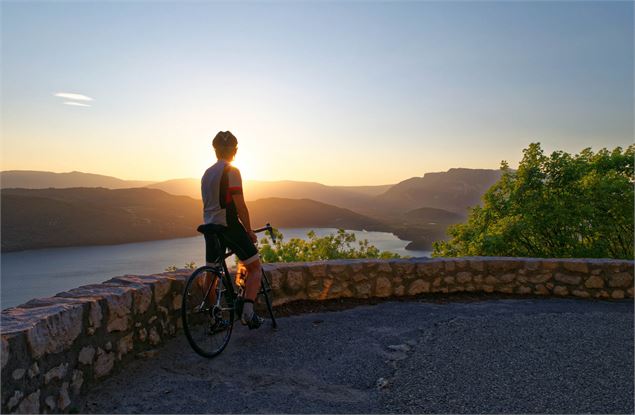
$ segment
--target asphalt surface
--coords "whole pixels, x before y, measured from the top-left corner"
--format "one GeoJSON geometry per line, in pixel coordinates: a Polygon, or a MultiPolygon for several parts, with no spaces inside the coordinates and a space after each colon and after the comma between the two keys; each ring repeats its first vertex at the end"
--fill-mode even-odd
{"type": "Polygon", "coordinates": [[[280,330],[274,331],[267,326],[251,332],[237,324],[227,349],[219,357],[209,360],[195,355],[182,334],[164,346],[156,357],[137,360],[89,392],[81,412],[94,413],[481,413],[634,413],[633,301],[605,302],[552,299],[517,299],[439,304],[423,302],[391,302],[334,312],[298,315],[279,319],[280,330]]]}

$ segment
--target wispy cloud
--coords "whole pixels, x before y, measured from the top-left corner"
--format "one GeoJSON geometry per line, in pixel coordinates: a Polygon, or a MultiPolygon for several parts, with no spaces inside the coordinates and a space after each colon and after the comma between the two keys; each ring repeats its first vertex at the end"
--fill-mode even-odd
{"type": "Polygon", "coordinates": [[[66,105],[76,106],[85,107],[90,107],[92,106],[84,103],[78,102],[67,101],[63,103],[66,105]]]}
{"type": "Polygon", "coordinates": [[[82,94],[63,92],[59,92],[54,94],[54,96],[67,99],[79,101],[93,101],[93,98],[82,94]]]}

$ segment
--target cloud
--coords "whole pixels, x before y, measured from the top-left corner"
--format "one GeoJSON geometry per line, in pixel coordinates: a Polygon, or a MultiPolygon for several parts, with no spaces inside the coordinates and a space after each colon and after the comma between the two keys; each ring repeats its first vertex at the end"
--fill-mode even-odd
{"type": "Polygon", "coordinates": [[[93,101],[93,98],[82,94],[72,93],[63,92],[59,92],[54,94],[54,96],[67,99],[79,101],[93,101]]]}
{"type": "Polygon", "coordinates": [[[66,105],[76,106],[85,107],[90,107],[92,106],[84,103],[77,102],[67,101],[63,103],[66,105]]]}

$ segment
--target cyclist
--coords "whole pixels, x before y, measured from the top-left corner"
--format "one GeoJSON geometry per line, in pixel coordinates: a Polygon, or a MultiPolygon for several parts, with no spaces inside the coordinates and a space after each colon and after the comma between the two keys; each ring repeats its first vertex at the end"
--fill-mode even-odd
{"type": "MultiPolygon", "coordinates": [[[[252,231],[249,214],[243,195],[241,174],[238,169],[230,164],[233,160],[237,151],[237,139],[230,131],[220,131],[214,138],[212,144],[216,154],[217,162],[206,170],[201,180],[204,220],[205,224],[211,224],[222,225],[222,229],[216,234],[223,245],[230,248],[238,257],[247,270],[243,304],[237,304],[237,309],[241,318],[241,323],[252,329],[260,327],[264,320],[256,314],[253,307],[261,284],[262,267],[255,243],[257,239],[256,234],[252,231]]],[[[212,235],[205,234],[206,248],[206,260],[209,264],[215,261],[219,254],[216,249],[212,235]]]]}

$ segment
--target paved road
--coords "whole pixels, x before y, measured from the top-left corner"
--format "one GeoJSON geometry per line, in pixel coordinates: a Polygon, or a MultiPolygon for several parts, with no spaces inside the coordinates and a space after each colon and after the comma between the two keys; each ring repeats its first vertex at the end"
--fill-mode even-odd
{"type": "Polygon", "coordinates": [[[335,312],[299,315],[280,319],[281,330],[274,332],[268,328],[250,332],[238,325],[227,349],[217,358],[208,361],[193,353],[182,335],[169,342],[156,357],[134,362],[121,373],[107,380],[88,395],[83,411],[116,413],[400,413],[634,413],[633,355],[633,302],[600,302],[554,299],[526,299],[438,304],[422,302],[392,302],[335,312]]]}

